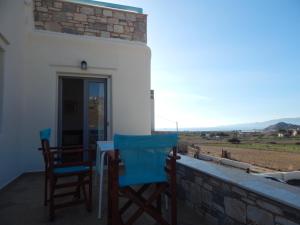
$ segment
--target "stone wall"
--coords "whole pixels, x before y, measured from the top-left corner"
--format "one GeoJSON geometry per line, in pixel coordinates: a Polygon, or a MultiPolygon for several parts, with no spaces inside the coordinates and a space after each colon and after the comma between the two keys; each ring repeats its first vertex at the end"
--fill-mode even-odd
{"type": "Polygon", "coordinates": [[[247,190],[241,188],[237,185],[229,183],[217,178],[195,170],[184,165],[178,163],[177,173],[178,191],[178,197],[186,202],[186,204],[192,208],[205,219],[207,224],[214,225],[242,225],[246,224],[257,225],[300,225],[300,210],[288,206],[247,190]]]}
{"type": "Polygon", "coordinates": [[[147,16],[143,14],[95,6],[86,5],[59,0],[34,0],[34,13],[35,29],[81,35],[86,35],[99,37],[123,39],[133,41],[147,42],[147,16]]]}

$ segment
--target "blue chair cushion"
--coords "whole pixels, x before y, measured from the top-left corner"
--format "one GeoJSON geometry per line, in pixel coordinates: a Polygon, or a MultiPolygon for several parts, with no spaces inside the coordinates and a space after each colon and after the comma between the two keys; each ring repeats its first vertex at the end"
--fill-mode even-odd
{"type": "Polygon", "coordinates": [[[70,166],[68,167],[55,168],[54,170],[54,173],[59,174],[74,173],[81,172],[85,172],[89,170],[89,167],[87,166],[70,166]]]}

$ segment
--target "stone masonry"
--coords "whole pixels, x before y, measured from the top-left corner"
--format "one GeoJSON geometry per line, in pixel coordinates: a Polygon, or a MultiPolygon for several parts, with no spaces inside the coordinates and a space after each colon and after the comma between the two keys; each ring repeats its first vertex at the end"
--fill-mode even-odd
{"type": "Polygon", "coordinates": [[[147,15],[127,11],[95,6],[86,5],[59,0],[34,0],[34,13],[35,29],[66,33],[80,35],[86,35],[99,37],[123,39],[131,41],[147,42],[147,15]]]}
{"type": "Polygon", "coordinates": [[[178,163],[177,166],[177,181],[178,185],[177,189],[179,198],[185,201],[186,204],[192,208],[203,217],[206,223],[212,225],[296,225],[300,225],[300,210],[288,206],[265,197],[241,188],[234,184],[230,183],[224,181],[187,167],[178,163]]]}

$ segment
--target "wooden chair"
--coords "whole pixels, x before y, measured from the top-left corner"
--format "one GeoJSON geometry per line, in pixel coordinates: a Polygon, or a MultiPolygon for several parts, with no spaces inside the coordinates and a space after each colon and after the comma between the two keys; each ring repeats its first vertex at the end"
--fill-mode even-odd
{"type": "Polygon", "coordinates": [[[108,225],[131,225],[145,212],[155,219],[159,224],[168,225],[177,225],[176,186],[176,161],[178,158],[176,151],[177,135],[170,134],[168,135],[130,136],[120,135],[115,135],[114,142],[115,150],[108,153],[108,225]],[[161,194],[166,193],[171,199],[171,221],[169,224],[162,214],[161,203],[161,194]],[[125,221],[123,217],[125,213],[133,204],[137,204],[138,209],[132,213],[131,217],[125,221]],[[127,198],[127,202],[120,207],[119,198],[121,196],[127,198]],[[124,164],[124,170],[121,176],[119,164],[121,160],[124,164]],[[146,190],[148,195],[145,195],[146,190]],[[133,188],[133,186],[139,188],[133,188]]]}
{"type": "MultiPolygon", "coordinates": [[[[48,135],[42,134],[41,130],[41,141],[43,154],[45,165],[45,182],[44,205],[50,204],[49,209],[49,216],[51,221],[54,221],[55,210],[61,208],[83,203],[85,203],[88,211],[91,211],[92,207],[92,171],[93,167],[92,156],[93,152],[90,150],[85,151],[79,148],[67,148],[49,147],[49,140],[50,134],[48,135]],[[70,162],[69,161],[65,162],[64,157],[71,155],[80,155],[82,160],[70,162]],[[72,200],[65,202],[56,203],[55,199],[67,197],[73,196],[72,200]],[[84,199],[81,199],[81,190],[83,193],[84,199]],[[86,156],[89,160],[83,160],[86,156]],[[77,180],[70,180],[73,178],[77,180]],[[62,180],[64,182],[57,182],[62,180]],[[60,190],[67,190],[64,192],[60,190]]],[[[43,131],[47,133],[46,130],[43,131]]]]}

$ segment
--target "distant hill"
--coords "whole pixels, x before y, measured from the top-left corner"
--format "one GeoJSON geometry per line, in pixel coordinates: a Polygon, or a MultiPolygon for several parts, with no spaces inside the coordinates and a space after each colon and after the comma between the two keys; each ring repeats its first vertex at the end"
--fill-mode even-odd
{"type": "MultiPolygon", "coordinates": [[[[230,131],[235,130],[248,131],[259,130],[263,130],[268,127],[281,122],[296,125],[300,125],[300,117],[295,117],[297,118],[284,118],[272,120],[261,122],[250,123],[238,124],[222,126],[204,128],[206,127],[192,128],[184,128],[180,127],[179,131],[230,131]]],[[[171,131],[175,131],[175,129],[173,128],[166,128],[162,129],[159,129],[165,131],[169,130],[171,131]]],[[[179,124],[180,126],[180,121],[179,124]]]]}
{"type": "Polygon", "coordinates": [[[264,129],[264,131],[269,132],[276,132],[280,130],[287,130],[296,129],[300,129],[300,126],[299,125],[291,124],[292,123],[279,122],[279,123],[269,126],[268,127],[264,129]]]}

